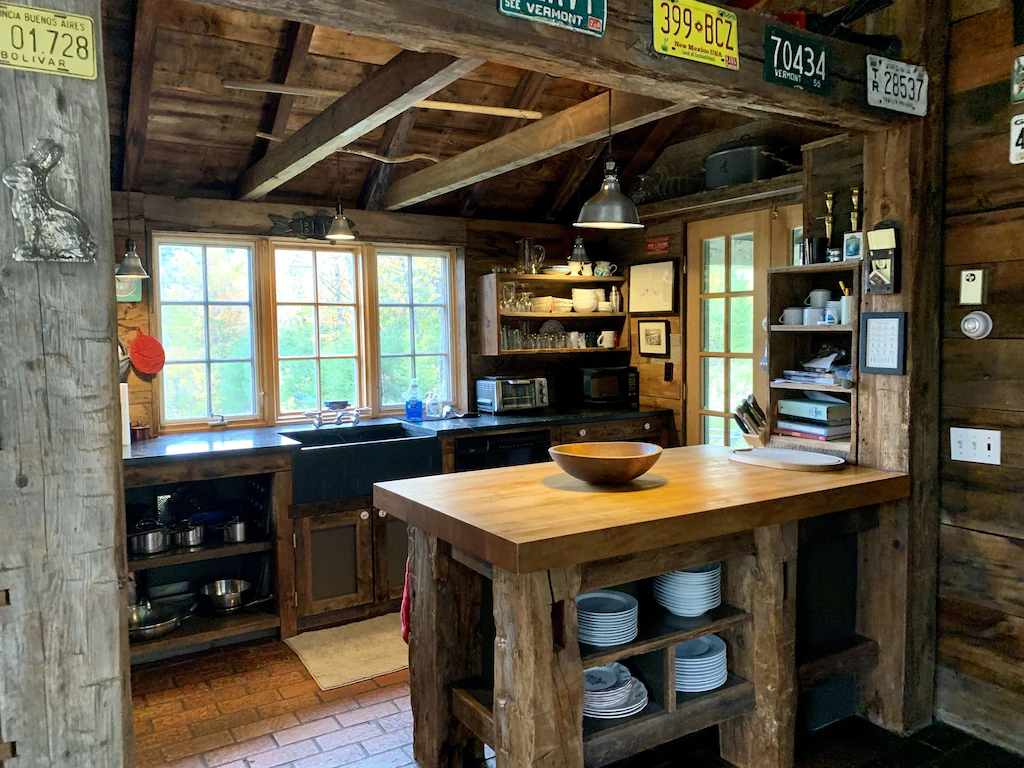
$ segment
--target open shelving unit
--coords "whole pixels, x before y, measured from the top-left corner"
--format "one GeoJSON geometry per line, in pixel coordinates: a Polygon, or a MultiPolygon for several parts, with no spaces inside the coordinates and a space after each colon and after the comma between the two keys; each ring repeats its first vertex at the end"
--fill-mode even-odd
{"type": "Polygon", "coordinates": [[[130,572],[135,572],[163,567],[186,564],[262,552],[271,551],[272,545],[269,541],[253,541],[236,544],[205,544],[195,549],[173,551],[152,555],[131,557],[128,562],[128,568],[130,572]]]}
{"type": "MultiPolygon", "coordinates": [[[[771,324],[768,333],[769,388],[768,431],[771,446],[831,453],[842,456],[852,463],[856,463],[857,417],[858,316],[843,325],[819,326],[771,324]],[[852,431],[848,440],[821,441],[812,439],[771,434],[775,425],[779,400],[793,397],[801,392],[824,392],[849,400],[851,407],[852,431]],[[823,343],[831,343],[846,350],[853,369],[853,389],[842,386],[775,381],[783,377],[783,371],[798,367],[801,360],[811,357],[823,343]]],[[[777,267],[768,269],[768,314],[771,319],[779,318],[786,307],[802,306],[805,298],[814,288],[826,288],[832,291],[834,299],[842,295],[838,282],[843,281],[859,304],[861,260],[820,264],[777,267]]]]}
{"type": "Polygon", "coordinates": [[[236,642],[248,635],[262,632],[280,627],[280,618],[273,612],[244,610],[229,616],[212,617],[197,614],[183,621],[180,627],[167,636],[150,642],[134,643],[130,646],[131,660],[135,662],[151,656],[156,657],[170,651],[188,648],[194,650],[196,646],[209,648],[230,642],[236,642]]]}

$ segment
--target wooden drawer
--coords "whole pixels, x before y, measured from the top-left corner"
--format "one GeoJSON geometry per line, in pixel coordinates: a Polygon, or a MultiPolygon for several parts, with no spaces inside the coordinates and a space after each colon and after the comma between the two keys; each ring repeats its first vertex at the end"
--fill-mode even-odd
{"type": "Polygon", "coordinates": [[[569,425],[564,425],[561,430],[561,443],[624,441],[648,441],[664,446],[666,427],[666,419],[662,416],[636,418],[569,425]]]}

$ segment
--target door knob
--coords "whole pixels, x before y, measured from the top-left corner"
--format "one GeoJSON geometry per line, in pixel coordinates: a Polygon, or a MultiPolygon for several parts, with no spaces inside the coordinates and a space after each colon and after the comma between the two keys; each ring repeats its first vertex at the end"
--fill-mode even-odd
{"type": "Polygon", "coordinates": [[[365,521],[369,519],[369,512],[364,510],[360,514],[360,519],[365,521]]]}
{"type": "Polygon", "coordinates": [[[378,514],[379,518],[384,518],[388,515],[387,514],[384,510],[378,510],[378,514]]]}
{"type": "Polygon", "coordinates": [[[587,435],[586,429],[580,429],[579,432],[579,436],[583,437],[587,435]]]}

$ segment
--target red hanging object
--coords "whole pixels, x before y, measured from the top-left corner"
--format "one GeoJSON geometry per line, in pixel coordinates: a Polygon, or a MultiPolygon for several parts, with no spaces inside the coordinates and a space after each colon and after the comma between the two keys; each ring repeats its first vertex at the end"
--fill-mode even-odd
{"type": "Polygon", "coordinates": [[[129,356],[134,367],[141,373],[148,375],[155,375],[161,371],[165,363],[165,351],[159,340],[142,332],[140,328],[137,328],[137,335],[130,345],[129,350],[129,356]]]}

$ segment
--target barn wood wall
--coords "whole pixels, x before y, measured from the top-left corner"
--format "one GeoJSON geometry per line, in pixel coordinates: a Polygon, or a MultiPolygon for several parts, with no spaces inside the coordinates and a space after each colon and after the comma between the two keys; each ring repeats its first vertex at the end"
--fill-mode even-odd
{"type": "Polygon", "coordinates": [[[936,717],[1019,752],[1024,752],[1024,523],[1019,500],[1024,487],[1024,312],[1021,301],[1024,271],[1024,168],[1008,162],[1009,123],[1013,115],[1024,112],[1024,107],[1010,103],[1010,80],[1013,57],[1024,54],[1024,46],[1013,46],[1013,8],[1010,0],[962,0],[954,2],[949,51],[947,106],[947,180],[944,262],[944,315],[942,320],[941,519],[936,717]],[[983,309],[994,318],[993,335],[982,341],[967,340],[959,330],[959,322],[969,309],[958,307],[959,270],[966,267],[987,269],[988,300],[983,309]],[[1002,466],[950,462],[949,428],[955,426],[995,428],[1002,431],[1002,466]]]}

